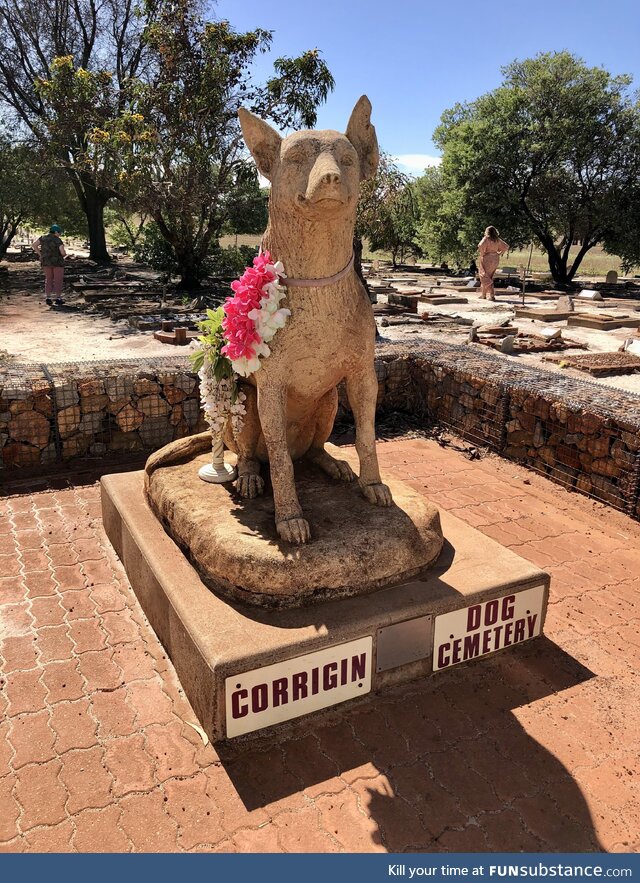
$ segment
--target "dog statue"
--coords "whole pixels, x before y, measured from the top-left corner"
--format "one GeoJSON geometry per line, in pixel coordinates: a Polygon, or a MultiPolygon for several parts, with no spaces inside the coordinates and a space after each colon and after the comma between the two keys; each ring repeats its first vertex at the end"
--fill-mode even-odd
{"type": "MultiPolygon", "coordinates": [[[[271,342],[271,356],[262,360],[260,369],[240,384],[246,398],[246,417],[241,431],[235,436],[229,424],[224,437],[225,446],[237,454],[237,490],[242,497],[253,498],[263,493],[262,464],[269,463],[274,497],[276,529],[282,541],[305,544],[312,535],[296,494],[293,461],[305,457],[336,480],[353,481],[356,477],[348,464],[330,455],[323,447],[332,430],[338,404],[337,384],[344,380],[356,427],[356,449],[360,463],[359,486],[369,503],[387,507],[393,502],[388,487],[381,482],[375,446],[375,413],[378,387],[374,364],[375,323],[370,302],[353,266],[353,237],[360,181],[374,176],[379,158],[376,132],[370,121],[371,104],[363,95],[353,109],[345,134],[330,130],[300,131],[283,138],[268,124],[243,108],[239,113],[243,136],[261,174],[271,182],[268,223],[262,246],[285,267],[289,320],[271,342]]],[[[147,472],[163,464],[161,452],[148,461],[147,472]]],[[[203,445],[196,437],[184,440],[186,446],[203,445]]]]}

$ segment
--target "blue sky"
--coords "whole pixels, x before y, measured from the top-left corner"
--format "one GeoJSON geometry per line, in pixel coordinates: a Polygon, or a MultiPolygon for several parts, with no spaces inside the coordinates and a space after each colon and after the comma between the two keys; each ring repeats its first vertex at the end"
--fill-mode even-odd
{"type": "Polygon", "coordinates": [[[500,67],[516,58],[526,58],[542,51],[569,49],[592,66],[603,66],[613,74],[628,73],[634,77],[634,87],[640,89],[640,0],[488,0],[482,3],[465,0],[272,0],[219,0],[213,8],[215,17],[228,19],[237,31],[261,27],[274,32],[272,52],[257,62],[256,75],[266,78],[272,60],[282,55],[294,56],[307,49],[319,47],[336,81],[336,88],[319,112],[318,127],[344,130],[354,102],[365,92],[373,104],[373,118],[381,148],[403,160],[405,170],[417,173],[437,155],[431,137],[443,110],[459,101],[470,100],[500,84],[500,67]]]}

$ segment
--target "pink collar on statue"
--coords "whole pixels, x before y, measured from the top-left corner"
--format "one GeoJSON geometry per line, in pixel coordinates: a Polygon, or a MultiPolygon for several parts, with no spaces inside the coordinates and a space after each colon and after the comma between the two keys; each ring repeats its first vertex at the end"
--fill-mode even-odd
{"type": "MultiPolygon", "coordinates": [[[[292,278],[284,277],[281,283],[288,287],[304,287],[308,288],[315,287],[325,287],[336,283],[343,279],[350,271],[353,267],[355,255],[352,253],[349,261],[345,267],[340,271],[332,276],[314,279],[310,279],[292,278]]],[[[262,252],[262,246],[259,251],[262,252]]]]}

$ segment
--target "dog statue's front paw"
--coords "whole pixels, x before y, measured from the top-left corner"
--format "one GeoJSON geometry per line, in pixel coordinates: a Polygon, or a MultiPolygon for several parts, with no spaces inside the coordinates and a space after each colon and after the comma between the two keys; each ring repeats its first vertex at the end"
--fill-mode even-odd
{"type": "Polygon", "coordinates": [[[304,518],[298,517],[295,517],[276,522],[277,532],[283,541],[299,545],[304,544],[310,540],[311,536],[309,524],[304,518]]]}
{"type": "Polygon", "coordinates": [[[361,489],[367,501],[373,504],[386,507],[391,506],[393,501],[391,493],[388,487],[384,484],[379,482],[368,484],[360,484],[361,489]]]}
{"type": "Polygon", "coordinates": [[[262,495],[264,491],[265,481],[259,474],[247,474],[245,475],[240,475],[237,480],[236,489],[240,496],[247,499],[252,499],[262,495]]]}

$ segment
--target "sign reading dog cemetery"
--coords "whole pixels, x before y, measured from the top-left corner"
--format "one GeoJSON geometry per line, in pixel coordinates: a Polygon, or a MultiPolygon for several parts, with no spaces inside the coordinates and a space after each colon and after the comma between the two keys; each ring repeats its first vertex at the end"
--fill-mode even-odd
{"type": "Polygon", "coordinates": [[[370,636],[227,678],[225,682],[226,702],[226,737],[231,738],[308,714],[368,693],[371,689],[373,640],[370,636]]]}
{"type": "Polygon", "coordinates": [[[438,616],[435,621],[434,638],[433,671],[438,671],[525,641],[541,633],[545,592],[542,586],[536,587],[438,616]]]}

